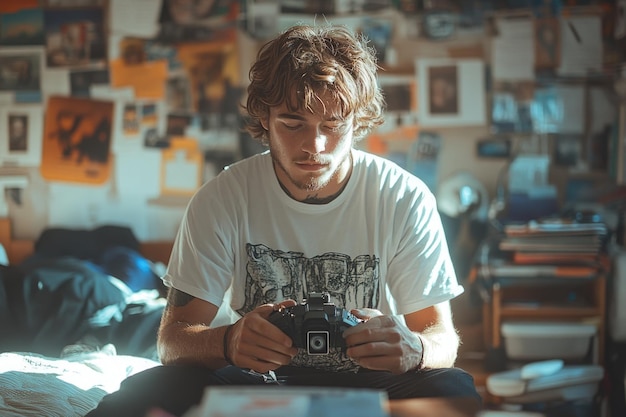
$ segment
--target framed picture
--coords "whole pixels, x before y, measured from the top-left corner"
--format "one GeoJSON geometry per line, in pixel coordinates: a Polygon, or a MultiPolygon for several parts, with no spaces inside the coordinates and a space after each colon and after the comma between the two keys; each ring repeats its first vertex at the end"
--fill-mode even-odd
{"type": "Polygon", "coordinates": [[[13,166],[39,166],[41,159],[42,142],[43,132],[43,109],[41,105],[13,105],[0,107],[0,147],[0,165],[13,166]]]}
{"type": "Polygon", "coordinates": [[[398,75],[394,76],[382,75],[379,78],[379,84],[384,96],[386,104],[385,113],[386,111],[385,124],[378,129],[384,132],[408,126],[415,126],[417,123],[417,98],[415,77],[408,75],[398,75]]]}
{"type": "Polygon", "coordinates": [[[0,49],[0,91],[29,92],[37,92],[41,91],[41,80],[43,69],[43,49],[40,47],[4,47],[0,49]]]}
{"type": "Polygon", "coordinates": [[[418,59],[415,66],[418,89],[418,103],[419,125],[426,127],[437,127],[483,125],[486,121],[485,85],[484,62],[478,59],[454,59],[443,58],[439,59],[418,59]]]}
{"type": "Polygon", "coordinates": [[[572,134],[573,135],[555,135],[553,160],[556,166],[573,168],[578,166],[584,162],[583,154],[584,136],[572,134]]]}

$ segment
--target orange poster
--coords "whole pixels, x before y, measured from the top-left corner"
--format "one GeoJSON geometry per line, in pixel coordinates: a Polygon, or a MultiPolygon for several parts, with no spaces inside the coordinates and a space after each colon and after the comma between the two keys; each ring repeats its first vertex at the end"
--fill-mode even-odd
{"type": "Polygon", "coordinates": [[[71,97],[52,96],[48,100],[45,120],[41,168],[41,174],[45,179],[72,182],[95,184],[101,184],[108,180],[112,166],[112,156],[109,151],[112,138],[112,126],[114,106],[113,102],[71,97]]]}
{"type": "Polygon", "coordinates": [[[151,61],[130,65],[122,59],[117,59],[110,62],[110,69],[111,85],[114,87],[133,87],[135,93],[135,97],[139,99],[150,99],[154,100],[163,99],[165,94],[165,86],[168,73],[167,60],[151,61]]]}
{"type": "Polygon", "coordinates": [[[200,113],[218,113],[226,100],[230,99],[229,94],[233,94],[234,89],[240,84],[240,72],[237,45],[235,41],[226,36],[224,41],[202,42],[180,44],[178,48],[178,56],[189,78],[190,82],[192,105],[193,110],[200,113]]]}

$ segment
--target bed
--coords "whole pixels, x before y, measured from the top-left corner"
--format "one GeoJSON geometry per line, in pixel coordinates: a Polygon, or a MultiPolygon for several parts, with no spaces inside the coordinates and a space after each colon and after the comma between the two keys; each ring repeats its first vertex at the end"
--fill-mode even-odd
{"type": "Polygon", "coordinates": [[[117,390],[121,381],[131,375],[159,364],[156,348],[156,332],[165,302],[165,291],[159,279],[169,258],[171,242],[138,242],[129,228],[112,225],[106,225],[89,230],[47,229],[34,241],[13,239],[9,219],[0,218],[0,417],[50,416],[79,417],[86,415],[106,394],[117,390]]]}

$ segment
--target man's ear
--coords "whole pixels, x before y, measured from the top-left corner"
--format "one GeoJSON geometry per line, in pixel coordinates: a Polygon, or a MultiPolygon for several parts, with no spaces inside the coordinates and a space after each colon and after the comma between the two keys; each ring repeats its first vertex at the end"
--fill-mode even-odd
{"type": "Polygon", "coordinates": [[[267,119],[260,119],[260,123],[265,130],[267,131],[269,130],[268,126],[269,124],[267,119]]]}

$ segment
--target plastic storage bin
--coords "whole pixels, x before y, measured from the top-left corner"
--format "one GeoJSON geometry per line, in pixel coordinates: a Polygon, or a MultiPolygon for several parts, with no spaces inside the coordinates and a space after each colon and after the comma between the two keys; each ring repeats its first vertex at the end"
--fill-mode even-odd
{"type": "Polygon", "coordinates": [[[597,332],[596,326],[588,324],[564,322],[504,322],[501,328],[507,358],[521,360],[554,359],[583,359],[588,352],[591,345],[590,342],[597,332]]]}

